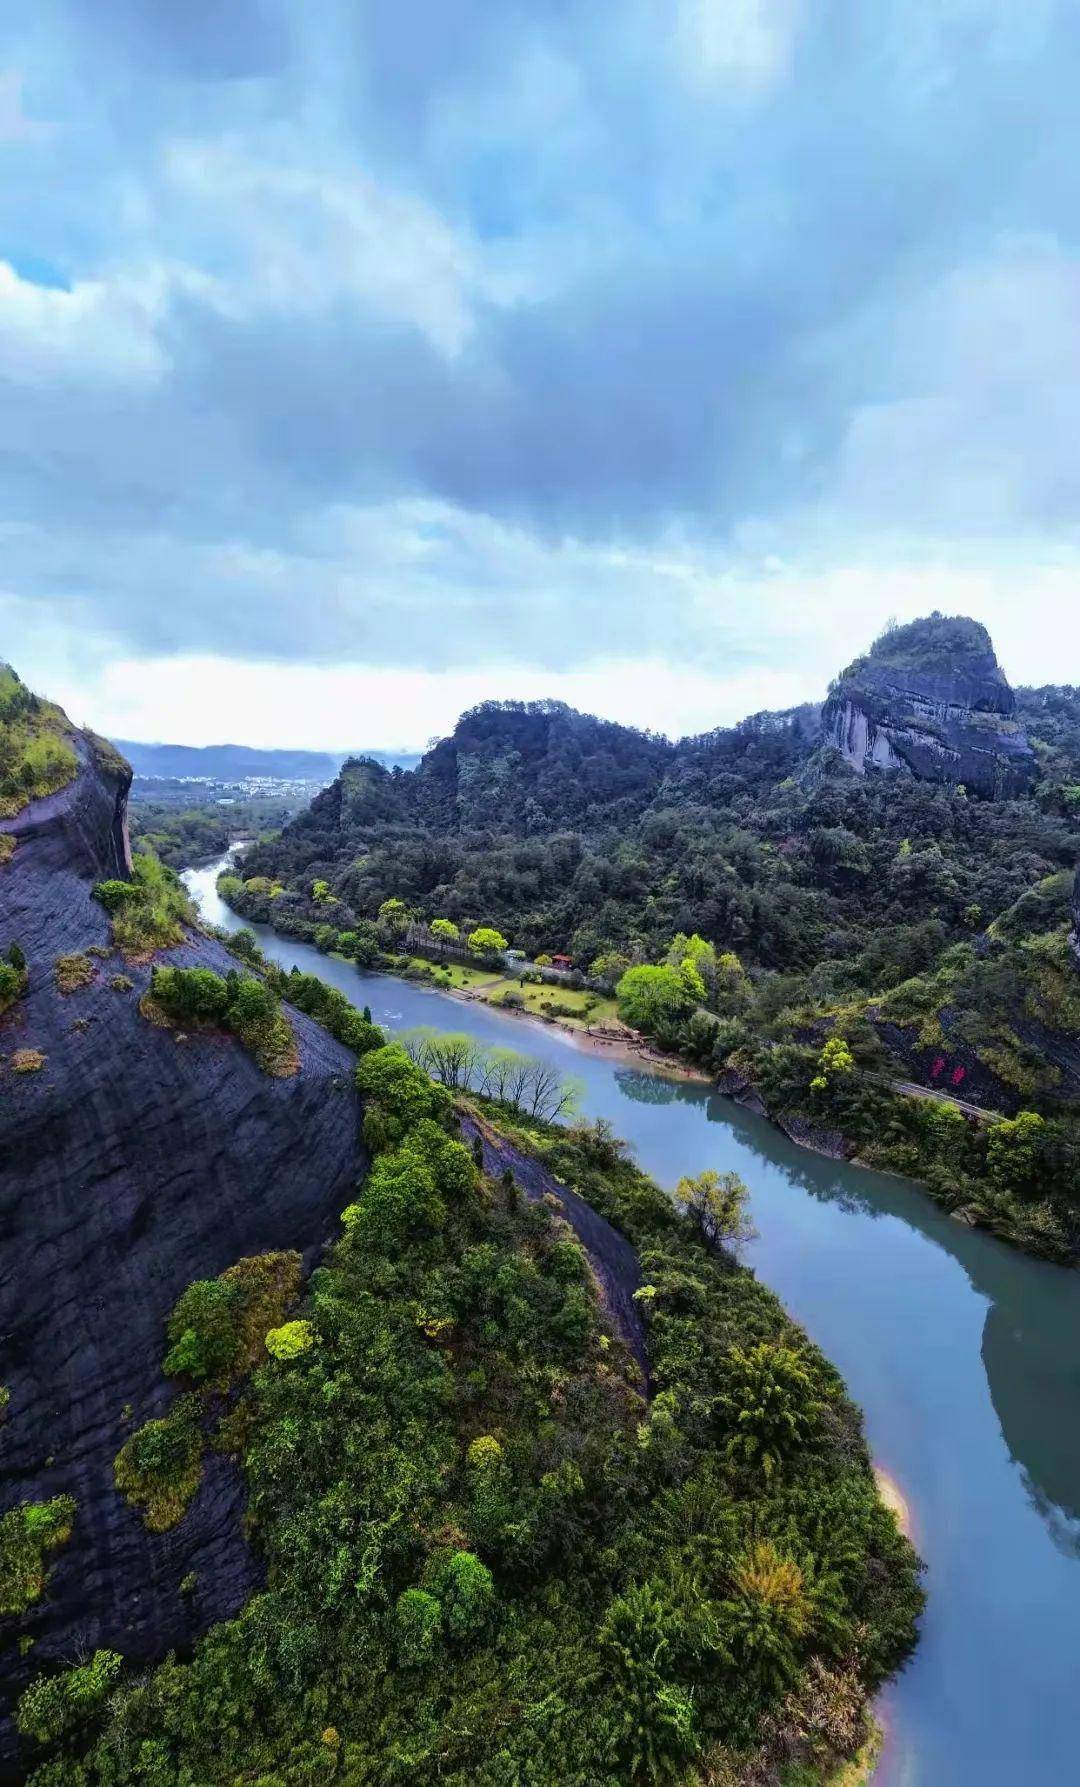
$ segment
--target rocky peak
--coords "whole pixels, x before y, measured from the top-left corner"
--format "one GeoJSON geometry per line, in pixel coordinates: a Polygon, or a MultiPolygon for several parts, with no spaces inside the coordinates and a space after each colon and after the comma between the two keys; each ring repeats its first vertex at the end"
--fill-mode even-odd
{"type": "Polygon", "coordinates": [[[1005,798],[1025,792],[1035,776],[1036,759],[1016,715],[1015,697],[997,662],[990,636],[981,624],[967,618],[936,615],[889,629],[843,672],[831,690],[822,715],[825,738],[859,775],[876,772],[908,774],[924,780],[962,787],[984,798],[1005,798]]]}

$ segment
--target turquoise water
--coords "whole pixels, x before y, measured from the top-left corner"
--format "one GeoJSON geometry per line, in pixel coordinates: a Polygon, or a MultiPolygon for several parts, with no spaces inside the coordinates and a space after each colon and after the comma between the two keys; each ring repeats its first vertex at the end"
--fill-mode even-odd
{"type": "MultiPolygon", "coordinates": [[[[267,955],[330,980],[390,1031],[431,1024],[541,1055],[580,1080],[583,1114],[610,1118],[643,1167],[665,1185],[707,1166],[738,1171],[750,1187],[757,1236],[743,1256],[839,1367],[865,1414],[869,1447],[909,1502],[915,1540],[926,1561],[929,1599],[919,1650],[881,1704],[889,1738],[874,1787],[1077,1787],[1080,1771],[1080,1275],[1033,1260],[948,1219],[914,1185],[811,1155],[706,1087],[629,1065],[553,1029],[382,976],[364,973],[256,926],[267,955]]],[[[240,922],[217,898],[217,863],[185,876],[208,921],[235,929],[240,922]]]]}

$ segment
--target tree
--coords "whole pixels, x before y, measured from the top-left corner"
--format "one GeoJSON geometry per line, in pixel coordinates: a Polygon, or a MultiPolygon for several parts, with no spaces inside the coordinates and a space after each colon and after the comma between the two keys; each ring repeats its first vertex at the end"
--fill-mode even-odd
{"type": "Polygon", "coordinates": [[[496,929],[489,926],[479,926],[468,936],[468,949],[476,955],[499,954],[508,948],[507,939],[496,929]]]}
{"type": "Polygon", "coordinates": [[[1048,1135],[1047,1123],[1037,1112],[1021,1111],[1014,1120],[1007,1119],[993,1125],[989,1132],[987,1144],[987,1169],[989,1178],[1000,1188],[1026,1196],[1036,1195],[1040,1189],[1041,1168],[1048,1135]]]}
{"type": "Polygon", "coordinates": [[[696,969],[669,965],[643,965],[629,969],[618,983],[617,994],[620,1017],[631,1027],[651,1033],[677,1031],[704,1000],[704,986],[696,969]]]}
{"type": "Polygon", "coordinates": [[[435,1596],[422,1589],[414,1587],[406,1590],[398,1598],[395,1611],[399,1662],[405,1667],[417,1667],[428,1664],[439,1643],[442,1626],[442,1608],[435,1596]]]}
{"type": "Polygon", "coordinates": [[[478,1636],[490,1620],[495,1604],[494,1582],[490,1571],[473,1552],[459,1550],[437,1560],[431,1572],[430,1583],[441,1605],[444,1628],[448,1639],[462,1644],[478,1636]]]}
{"type": "Polygon", "coordinates": [[[819,1092],[826,1091],[834,1079],[849,1077],[854,1074],[856,1065],[854,1057],[846,1040],[837,1033],[827,1039],[820,1053],[817,1072],[810,1082],[810,1089],[819,1092]]]}
{"type": "Polygon", "coordinates": [[[400,898],[391,897],[383,901],[378,910],[377,923],[380,933],[389,938],[396,939],[403,937],[408,927],[409,919],[408,909],[400,898]]]}
{"type": "Polygon", "coordinates": [[[752,1238],[755,1232],[746,1214],[749,1191],[743,1180],[734,1172],[719,1173],[711,1168],[694,1177],[684,1177],[679,1180],[674,1192],[675,1202],[693,1221],[706,1241],[713,1246],[724,1244],[735,1246],[752,1238]]]}
{"type": "Polygon", "coordinates": [[[442,917],[432,920],[430,928],[432,936],[440,949],[440,953],[446,954],[447,948],[460,942],[460,931],[458,926],[451,920],[442,917]]]}
{"type": "Polygon", "coordinates": [[[758,1541],[737,1560],[731,1574],[729,1595],[722,1605],[721,1620],[724,1639],[739,1675],[752,1681],[759,1694],[779,1694],[794,1679],[812,1623],[813,1607],[799,1564],[780,1553],[770,1541],[758,1541]]]}
{"type": "Polygon", "coordinates": [[[52,1743],[83,1725],[103,1708],[115,1685],[123,1664],[123,1658],[116,1652],[98,1649],[88,1661],[51,1676],[39,1676],[22,1695],[16,1708],[16,1724],[20,1733],[42,1743],[52,1743]]]}
{"type": "Polygon", "coordinates": [[[734,1346],[728,1358],[728,1386],[719,1399],[730,1431],[727,1445],[728,1455],[760,1469],[766,1480],[813,1438],[818,1429],[823,1409],[806,1356],[779,1342],[761,1342],[747,1350],[734,1346]]]}
{"type": "Polygon", "coordinates": [[[679,1622],[650,1583],[630,1588],[611,1602],[599,1631],[600,1650],[612,1682],[617,1721],[616,1742],[622,1779],[655,1783],[678,1778],[697,1745],[693,1704],[677,1681],[674,1660],[680,1637],[679,1622]]]}

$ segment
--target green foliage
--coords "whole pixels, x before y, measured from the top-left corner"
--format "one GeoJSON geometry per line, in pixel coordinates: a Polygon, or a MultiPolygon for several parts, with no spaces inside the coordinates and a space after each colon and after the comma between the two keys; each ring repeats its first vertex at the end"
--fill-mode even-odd
{"type": "Polygon", "coordinates": [[[478,926],[468,936],[468,948],[477,955],[500,954],[508,948],[507,940],[500,931],[490,926],[478,926]]]}
{"type": "Polygon", "coordinates": [[[21,1696],[16,1709],[15,1721],[20,1734],[44,1744],[52,1743],[82,1729],[102,1711],[122,1669],[123,1659],[118,1653],[99,1648],[87,1662],[64,1670],[54,1676],[39,1676],[21,1696]]]}
{"type": "Polygon", "coordinates": [[[12,943],[8,949],[6,959],[0,959],[0,1013],[6,1010],[27,991],[28,979],[24,954],[17,943],[12,943]]]}
{"type": "Polygon", "coordinates": [[[440,1644],[442,1629],[442,1605],[435,1596],[422,1589],[410,1587],[401,1594],[396,1602],[397,1653],[400,1664],[406,1668],[420,1668],[429,1666],[440,1644]]]}
{"type": "Polygon", "coordinates": [[[219,1025],[232,1031],[265,1072],[281,1077],[296,1072],[298,1063],[295,1039],[288,1018],[281,1010],[278,995],[265,980],[231,971],[226,979],[206,968],[156,967],[151,978],[149,1015],[153,1016],[155,1007],[176,1023],[194,1027],[219,1025]]]}
{"type": "Polygon", "coordinates": [[[302,1261],[296,1252],[271,1252],[242,1259],[216,1279],[196,1281],[184,1291],[167,1320],[169,1346],[163,1366],[168,1375],[184,1375],[196,1383],[222,1389],[235,1382],[260,1361],[268,1331],[281,1325],[285,1312],[298,1296],[302,1261]]]}
{"type": "Polygon", "coordinates": [[[727,1448],[729,1456],[770,1477],[817,1436],[822,1409],[808,1361],[789,1345],[763,1341],[747,1350],[733,1346],[728,1363],[727,1383],[720,1399],[728,1430],[727,1448]]]}
{"type": "Polygon", "coordinates": [[[685,1641],[681,1623],[650,1583],[632,1588],[611,1602],[599,1631],[599,1641],[613,1690],[617,1716],[613,1739],[614,1757],[624,1778],[651,1783],[678,1779],[697,1747],[692,1698],[678,1680],[677,1656],[685,1641]]]}
{"type": "Polygon", "coordinates": [[[845,1039],[839,1035],[832,1035],[827,1039],[820,1053],[816,1075],[810,1080],[810,1090],[818,1092],[826,1092],[834,1079],[854,1074],[856,1065],[854,1057],[845,1039]]]}
{"type": "Polygon", "coordinates": [[[739,1674],[765,1695],[775,1695],[789,1687],[795,1678],[813,1620],[813,1609],[799,1564],[782,1554],[771,1540],[759,1540],[733,1564],[728,1593],[721,1610],[722,1640],[739,1674]]]}
{"type": "Polygon", "coordinates": [[[71,1536],[76,1507],[73,1497],[61,1495],[46,1502],[36,1503],[24,1502],[0,1516],[0,1616],[22,1614],[41,1598],[47,1578],[46,1555],[66,1544],[71,1536]]]}
{"type": "Polygon", "coordinates": [[[71,730],[61,710],[30,693],[9,666],[0,664],[0,818],[10,818],[19,812],[29,801],[58,791],[72,781],[78,769],[78,757],[70,741],[71,730]]]}
{"type": "Polygon", "coordinates": [[[151,979],[151,996],[171,1018],[193,1025],[222,1023],[230,1003],[229,988],[224,978],[209,968],[154,967],[151,979]]]}
{"type": "Polygon", "coordinates": [[[145,1422],[124,1444],[113,1463],[116,1487],[132,1505],[142,1510],[146,1529],[159,1534],[178,1524],[201,1482],[203,1442],[198,1399],[190,1396],[180,1400],[166,1417],[145,1422]]]}
{"type": "Polygon", "coordinates": [[[109,879],[97,883],[93,889],[93,896],[105,909],[110,916],[114,916],[126,906],[141,904],[145,897],[143,888],[135,881],[130,882],[117,879],[109,879]]]}
{"type": "MultiPolygon", "coordinates": [[[[776,1723],[799,1755],[798,1720],[782,1711],[786,1686],[812,1693],[825,1658],[850,1657],[854,1714],[909,1648],[920,1599],[912,1553],[876,1497],[856,1415],[830,1369],[752,1276],[705,1244],[699,1226],[635,1168],[603,1125],[564,1130],[517,1118],[504,1136],[541,1184],[569,1183],[630,1236],[651,1285],[643,1309],[653,1402],[611,1328],[585,1257],[552,1205],[480,1176],[470,1153],[448,1133],[445,1095],[424,1106],[409,1056],[387,1047],[361,1060],[370,1105],[404,1126],[397,1141],[385,1140],[341,1236],[311,1280],[304,1315],[318,1341],[289,1369],[270,1364],[246,1377],[215,1442],[238,1452],[248,1485],[250,1535],[265,1561],[265,1587],[235,1619],[217,1625],[182,1663],[171,1660],[110,1696],[109,1721],[83,1760],[65,1760],[64,1787],[233,1787],[233,1783],[328,1779],[562,1782],[687,1779],[724,1746],[747,1748],[776,1723]],[[724,1451],[734,1349],[783,1348],[800,1363],[803,1400],[783,1469],[770,1476],[724,1451]]],[[[222,1312],[202,1291],[175,1324],[211,1342],[222,1312]]]]}
{"type": "Polygon", "coordinates": [[[283,999],[314,1018],[339,1041],[360,1056],[384,1044],[383,1032],[370,1021],[370,1013],[365,1017],[339,990],[330,986],[315,975],[303,974],[294,969],[289,976],[271,968],[266,978],[283,999]]]}
{"type": "Polygon", "coordinates": [[[272,1357],[280,1361],[290,1361],[310,1351],[316,1341],[316,1335],[311,1323],[305,1320],[293,1320],[268,1331],[265,1338],[266,1349],[272,1357]]]}
{"type": "Polygon", "coordinates": [[[113,940],[126,956],[138,960],[148,959],[159,950],[175,946],[184,940],[184,927],[193,923],[195,916],[189,897],[175,872],[166,866],[147,848],[134,855],[131,883],[111,879],[98,883],[93,894],[111,915],[113,940]]]}
{"type": "Polygon", "coordinates": [[[399,1043],[381,1045],[365,1054],[357,1067],[356,1082],[367,1106],[364,1133],[369,1145],[378,1149],[392,1145],[403,1137],[409,1128],[427,1118],[439,1121],[449,1112],[450,1094],[441,1086],[435,1085],[399,1043]]]}
{"type": "Polygon", "coordinates": [[[705,990],[701,977],[691,961],[680,965],[640,966],[629,969],[618,983],[617,994],[620,1016],[625,1023],[665,1041],[678,1036],[682,1024],[704,1000],[705,990]]]}
{"type": "Polygon", "coordinates": [[[991,1181],[1003,1189],[1023,1197],[1035,1196],[1039,1191],[1048,1141],[1048,1125],[1038,1113],[1022,1110],[1015,1119],[1002,1121],[991,1128],[987,1144],[987,1172],[991,1181]]]}
{"type": "Polygon", "coordinates": [[[697,1176],[681,1178],[675,1188],[674,1199],[677,1207],[685,1211],[710,1245],[736,1245],[751,1238],[754,1233],[747,1214],[749,1191],[743,1180],[734,1171],[721,1174],[712,1169],[706,1169],[697,1176]]]}
{"type": "Polygon", "coordinates": [[[470,1551],[458,1550],[445,1555],[433,1557],[426,1579],[441,1608],[443,1630],[449,1643],[460,1645],[476,1640],[490,1623],[495,1611],[495,1590],[491,1571],[470,1551]]]}

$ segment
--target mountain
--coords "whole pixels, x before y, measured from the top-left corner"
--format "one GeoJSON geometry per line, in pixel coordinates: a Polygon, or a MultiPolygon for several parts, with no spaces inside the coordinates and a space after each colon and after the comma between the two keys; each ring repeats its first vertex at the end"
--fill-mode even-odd
{"type": "Polygon", "coordinates": [[[1016,717],[1017,701],[998,665],[987,629],[972,620],[935,616],[888,630],[869,651],[844,671],[830,692],[822,714],[823,734],[858,774],[879,770],[964,787],[989,799],[1023,793],[1031,787],[1037,771],[1036,757],[1016,717]]]}
{"type": "Polygon", "coordinates": [[[0,673],[0,1395],[0,1779],[43,1787],[235,1787],[236,1781],[595,1781],[636,1777],[643,1743],[665,1773],[708,1772],[738,1747],[758,1780],[792,1766],[818,1781],[864,1744],[871,1698],[913,1646],[922,1599],[917,1558],[878,1496],[860,1423],[835,1371],[733,1252],[745,1190],[705,1175],[674,1200],[634,1168],[605,1125],[560,1130],[515,1104],[465,1106],[316,976],[284,975],[238,937],[232,954],[198,928],[178,882],[154,857],[128,849],[126,761],[0,673]]]}
{"type": "MultiPolygon", "coordinates": [[[[0,1670],[6,1697],[49,1663],[113,1646],[134,1662],[154,1660],[237,1610],[257,1585],[258,1571],[242,1535],[240,1479],[223,1458],[212,1456],[186,1521],[177,1530],[153,1535],[115,1489],[113,1459],[136,1425],[161,1412],[167,1391],[159,1367],[165,1317],[187,1285],[265,1249],[294,1249],[312,1259],[364,1167],[351,1054],[308,1018],[292,1013],[300,1063],[292,1078],[270,1078],[235,1040],[221,1036],[183,1039],[139,1015],[152,963],[122,958],[92,886],[132,875],[125,820],[131,770],[114,750],[52,710],[30,716],[50,751],[64,754],[65,783],[0,818],[0,949],[15,944],[25,967],[13,999],[10,962],[0,969],[0,1126],[0,1379],[6,1392],[0,1418],[4,1508],[74,1498],[71,1540],[56,1552],[46,1595],[30,1606],[20,1628],[27,1654],[5,1645],[0,1670]],[[194,1573],[199,1587],[181,1595],[180,1584],[194,1573]]],[[[224,972],[238,965],[220,944],[186,927],[157,961],[224,972]]],[[[7,1719],[0,1724],[0,1772],[13,1766],[14,1735],[7,1719]]]]}
{"type": "MultiPolygon", "coordinates": [[[[346,758],[346,754],[284,749],[261,749],[231,744],[201,747],[117,740],[117,748],[126,756],[136,776],[168,779],[194,777],[228,781],[257,777],[327,783],[333,780],[346,758]]],[[[387,767],[413,768],[419,760],[417,754],[371,751],[363,754],[387,767]]]]}
{"type": "Polygon", "coordinates": [[[526,955],[565,953],[610,993],[632,967],[659,974],[671,997],[622,1002],[633,1025],[742,1086],[801,1136],[818,1133],[883,1167],[923,1179],[950,1209],[1054,1258],[1080,1258],[1080,949],[1069,942],[1080,922],[1080,691],[1066,687],[1011,691],[979,624],[938,615],[888,632],[840,676],[825,702],[672,743],[552,704],[488,704],[467,714],[411,775],[356,761],[272,842],[253,848],[227,895],[243,915],[365,962],[400,966],[402,948],[420,949],[434,919],[450,920],[462,935],[489,924],[526,955]],[[964,1157],[933,1104],[889,1089],[915,1086],[1020,1123],[1031,1158],[1003,1163],[984,1128],[964,1157]],[[835,1034],[847,1079],[822,1072],[819,1053],[835,1034]],[[675,986],[688,947],[708,966],[675,986]]]}

